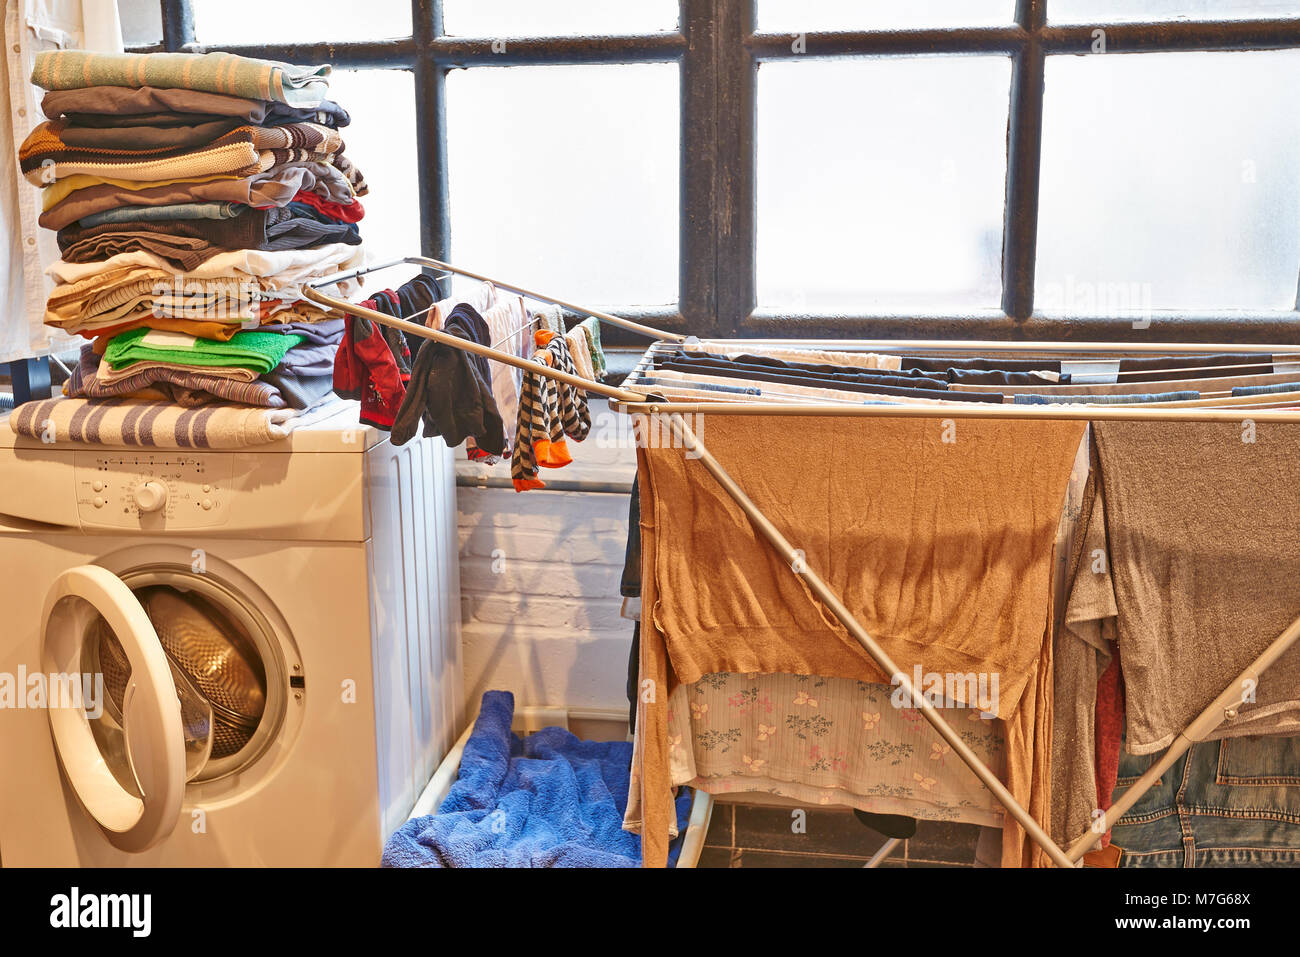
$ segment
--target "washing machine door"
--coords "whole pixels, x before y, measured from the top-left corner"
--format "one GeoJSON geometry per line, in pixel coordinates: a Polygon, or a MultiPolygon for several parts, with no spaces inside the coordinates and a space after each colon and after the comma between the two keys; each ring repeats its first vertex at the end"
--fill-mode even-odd
{"type": "MultiPolygon", "coordinates": [[[[54,745],[69,782],[83,806],[115,847],[130,852],[144,851],[169,835],[178,822],[187,774],[186,735],[182,725],[182,704],[169,662],[150,619],[128,585],[103,567],[87,565],[66,570],[52,585],[44,604],[41,665],[46,676],[86,676],[87,647],[108,629],[130,668],[111,735],[100,726],[105,715],[93,716],[86,707],[60,707],[51,699],[48,710],[54,745]]],[[[99,707],[103,709],[102,677],[99,707]]]]}

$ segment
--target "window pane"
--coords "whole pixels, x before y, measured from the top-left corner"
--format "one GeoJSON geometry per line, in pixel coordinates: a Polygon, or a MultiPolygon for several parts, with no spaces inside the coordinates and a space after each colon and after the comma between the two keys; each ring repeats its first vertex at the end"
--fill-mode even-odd
{"type": "Polygon", "coordinates": [[[468,69],[448,75],[448,146],[452,243],[456,264],[561,298],[593,305],[651,305],[677,302],[679,174],[678,68],[671,63],[619,66],[552,66],[468,69]]]}
{"type": "Polygon", "coordinates": [[[118,12],[123,34],[123,42],[126,47],[152,45],[160,42],[162,38],[161,6],[159,0],[118,0],[118,12]]]}
{"type": "Polygon", "coordinates": [[[366,0],[362,5],[350,0],[280,0],[269,3],[264,0],[192,0],[196,40],[205,44],[257,44],[371,40],[410,36],[412,32],[410,0],[366,0]]]}
{"type": "Polygon", "coordinates": [[[1300,86],[1300,52],[1282,51],[1249,53],[1173,53],[1050,58],[1047,65],[1040,204],[1036,307],[1039,311],[1121,316],[1133,310],[1194,308],[1291,309],[1295,304],[1300,258],[1300,130],[1294,124],[1295,92],[1300,86]]]}
{"type": "Polygon", "coordinates": [[[913,28],[1010,24],[1013,20],[1014,8],[1013,0],[859,0],[758,0],[758,29],[764,32],[787,32],[846,31],[889,28],[913,28]]]}
{"type": "Polygon", "coordinates": [[[1079,23],[1133,22],[1180,19],[1201,20],[1251,19],[1285,18],[1300,15],[1300,3],[1295,0],[1136,0],[1048,0],[1048,14],[1050,19],[1057,22],[1079,23]]]}
{"type": "Polygon", "coordinates": [[[505,37],[597,35],[629,35],[675,31],[678,27],[678,3],[674,0],[644,0],[613,2],[609,0],[444,0],[444,28],[446,33],[459,36],[505,37]]]}
{"type": "Polygon", "coordinates": [[[907,58],[766,63],[760,67],[758,90],[758,165],[757,292],[760,306],[794,310],[898,311],[995,307],[999,304],[1010,62],[1003,57],[907,58]]]}
{"type": "MultiPolygon", "coordinates": [[[[358,225],[370,261],[382,261],[420,253],[417,158],[416,153],[414,90],[412,74],[404,71],[365,70],[361,71],[336,71],[331,75],[330,96],[349,111],[352,122],[342,130],[346,154],[360,169],[370,189],[362,200],[366,214],[358,225]]],[[[389,281],[389,275],[380,273],[380,281],[389,281]]]]}

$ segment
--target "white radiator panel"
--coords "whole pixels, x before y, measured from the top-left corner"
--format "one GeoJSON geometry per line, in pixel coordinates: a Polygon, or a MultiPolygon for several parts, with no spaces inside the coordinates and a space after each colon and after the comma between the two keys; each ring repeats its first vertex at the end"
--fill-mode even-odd
{"type": "Polygon", "coordinates": [[[462,731],[465,711],[462,679],[456,490],[452,453],[440,438],[415,440],[400,448],[384,442],[367,452],[366,464],[371,537],[368,549],[371,572],[371,609],[380,807],[385,837],[402,824],[433,772],[462,731]]]}

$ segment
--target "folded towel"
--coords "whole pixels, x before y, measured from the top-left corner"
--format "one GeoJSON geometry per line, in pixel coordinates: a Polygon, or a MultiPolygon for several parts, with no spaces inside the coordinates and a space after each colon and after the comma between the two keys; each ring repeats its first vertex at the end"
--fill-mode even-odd
{"type": "Polygon", "coordinates": [[[134,329],[114,337],[105,348],[104,359],[117,371],[141,360],[198,366],[235,366],[253,369],[261,374],[275,369],[288,350],[302,341],[301,336],[261,332],[238,332],[228,341],[210,340],[171,331],[143,329],[134,329]]]}
{"type": "Polygon", "coordinates": [[[298,320],[296,316],[263,324],[259,331],[268,332],[291,333],[300,335],[304,341],[295,349],[305,349],[312,346],[328,345],[337,348],[344,335],[345,322],[343,318],[323,315],[313,321],[298,320]]]}
{"type": "Polygon", "coordinates": [[[283,395],[277,383],[259,379],[248,380],[217,374],[200,369],[160,363],[136,363],[125,372],[105,375],[108,365],[102,362],[91,345],[85,345],[64,386],[64,394],[73,398],[106,399],[135,394],[146,389],[152,389],[185,405],[198,405],[197,396],[202,395],[205,402],[220,400],[264,408],[305,407],[283,395]]]}
{"type": "Polygon", "coordinates": [[[206,117],[198,116],[188,123],[102,127],[95,125],[84,125],[68,122],[61,129],[61,142],[73,149],[93,151],[123,151],[162,150],[200,147],[244,124],[238,119],[226,117],[206,117]]]}
{"type": "MultiPolygon", "coordinates": [[[[336,243],[359,245],[362,241],[356,224],[330,221],[314,207],[299,203],[291,203],[285,207],[258,209],[239,207],[234,216],[223,218],[215,215],[204,218],[106,222],[88,228],[73,224],[58,231],[57,240],[64,261],[76,263],[100,261],[124,253],[143,250],[155,254],[182,272],[190,272],[222,252],[234,250],[278,250],[306,248],[336,243]]],[[[227,204],[210,204],[219,208],[227,204]]]]}
{"type": "MultiPolygon", "coordinates": [[[[337,168],[327,163],[310,162],[287,164],[245,177],[223,174],[202,178],[183,177],[175,180],[135,181],[80,174],[73,175],[46,186],[41,193],[43,211],[38,224],[44,228],[56,230],[93,214],[123,206],[152,206],[202,202],[230,202],[253,206],[282,206],[305,195],[315,195],[342,208],[355,201],[354,188],[337,168]]],[[[352,222],[359,217],[338,216],[352,222]]]]}
{"type": "MultiPolygon", "coordinates": [[[[190,280],[227,279],[237,281],[250,277],[265,278],[267,289],[283,289],[300,282],[322,278],[330,272],[352,270],[364,265],[365,256],[361,248],[342,243],[308,249],[276,251],[234,250],[215,258],[193,274],[180,277],[187,284],[190,280]]],[[[47,272],[57,283],[68,284],[99,276],[105,276],[127,267],[141,266],[157,269],[169,276],[176,275],[163,261],[145,252],[124,253],[101,262],[77,264],[56,261],[47,268],[47,272]]],[[[338,285],[345,296],[359,288],[359,284],[350,281],[338,285]]]]}
{"type": "Polygon", "coordinates": [[[20,166],[28,182],[41,187],[71,176],[85,174],[131,181],[148,181],[227,174],[246,176],[291,163],[332,162],[360,195],[364,189],[364,177],[342,154],[344,143],[336,130],[308,122],[272,127],[240,126],[200,145],[145,149],[91,149],[75,147],[64,139],[65,122],[48,120],[35,127],[19,147],[20,166]]]}
{"type": "Polygon", "coordinates": [[[1200,399],[1200,392],[1183,390],[1170,392],[1149,393],[1103,394],[1054,395],[1019,393],[1013,395],[1012,402],[1019,405],[1120,405],[1188,401],[1200,399]]]}
{"type": "Polygon", "coordinates": [[[296,122],[311,122],[336,128],[347,126],[351,122],[348,113],[334,101],[325,100],[313,107],[295,107],[276,102],[180,88],[93,86],[70,90],[47,91],[41,102],[41,110],[50,120],[62,116],[77,124],[102,128],[117,128],[144,125],[186,125],[187,121],[176,117],[226,117],[239,122],[267,126],[296,122]]]}
{"type": "Polygon", "coordinates": [[[180,408],[170,402],[146,401],[127,399],[91,400],[71,398],[30,401],[19,406],[8,416],[9,427],[15,434],[50,444],[70,442],[162,448],[201,448],[224,449],[259,445],[285,438],[294,426],[296,413],[290,409],[267,409],[215,404],[193,409],[180,408]]]}
{"type": "Polygon", "coordinates": [[[30,82],[46,90],[66,90],[100,86],[178,88],[231,95],[251,99],[270,100],[303,107],[314,107],[324,100],[331,66],[304,67],[222,53],[193,54],[189,53],[109,54],[69,50],[37,53],[30,82]]]}
{"type": "Polygon", "coordinates": [[[128,180],[157,180],[230,174],[245,176],[265,170],[273,165],[269,156],[264,162],[253,142],[251,127],[239,127],[202,146],[160,151],[98,151],[74,149],[62,140],[59,127],[48,121],[34,128],[19,148],[20,167],[28,183],[41,187],[75,174],[86,174],[128,180]]]}
{"type": "Polygon", "coordinates": [[[166,222],[201,219],[230,219],[239,215],[244,208],[241,204],[233,202],[187,202],[165,205],[124,205],[93,214],[81,219],[78,224],[83,230],[107,223],[125,223],[166,222]]]}
{"type": "MultiPolygon", "coordinates": [[[[489,691],[483,695],[481,710],[461,760],[459,777],[436,814],[408,821],[389,838],[381,863],[386,867],[637,867],[640,862],[639,838],[621,828],[627,802],[632,745],[627,742],[587,742],[555,726],[521,739],[510,731],[515,701],[509,692],[489,691]]],[[[675,802],[679,833],[685,833],[691,797],[684,787],[675,802]]]]}
{"type": "Polygon", "coordinates": [[[1285,383],[1253,386],[1244,386],[1234,387],[1231,392],[1232,397],[1255,396],[1300,392],[1300,382],[1289,382],[1285,383]]]}
{"type": "Polygon", "coordinates": [[[591,317],[578,324],[577,329],[581,330],[587,339],[596,379],[602,379],[607,371],[607,365],[601,341],[600,326],[600,320],[591,317]]]}
{"type": "Polygon", "coordinates": [[[283,401],[291,408],[303,410],[314,408],[325,399],[333,397],[333,379],[332,370],[323,374],[308,374],[285,368],[283,365],[260,378],[259,382],[276,390],[283,401]]]}

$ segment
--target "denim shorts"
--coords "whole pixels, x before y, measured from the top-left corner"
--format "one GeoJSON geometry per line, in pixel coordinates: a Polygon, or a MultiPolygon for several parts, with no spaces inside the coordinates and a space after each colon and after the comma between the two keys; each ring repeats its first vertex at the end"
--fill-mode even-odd
{"type": "MultiPolygon", "coordinates": [[[[1111,840],[1124,850],[1121,867],[1251,867],[1300,866],[1300,737],[1240,737],[1194,744],[1114,826],[1111,840]]],[[[1122,750],[1116,798],[1144,772],[1160,755],[1131,755],[1122,750]]]]}

